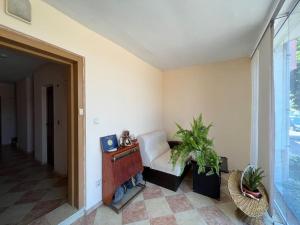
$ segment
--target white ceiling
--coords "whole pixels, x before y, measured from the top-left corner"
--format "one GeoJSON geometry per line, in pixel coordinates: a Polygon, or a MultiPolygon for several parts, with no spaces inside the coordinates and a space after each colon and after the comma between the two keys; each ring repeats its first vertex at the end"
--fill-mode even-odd
{"type": "Polygon", "coordinates": [[[84,0],[44,0],[67,15],[93,30],[123,47],[142,59],[159,68],[164,69],[169,69],[211,62],[220,61],[241,57],[249,56],[261,31],[264,20],[268,13],[274,0],[84,0]]]}
{"type": "Polygon", "coordinates": [[[33,71],[37,68],[43,64],[47,62],[46,60],[36,57],[17,51],[5,48],[0,48],[0,82],[14,82],[16,81],[32,75],[33,71]],[[5,55],[7,57],[2,57],[5,55]]]}

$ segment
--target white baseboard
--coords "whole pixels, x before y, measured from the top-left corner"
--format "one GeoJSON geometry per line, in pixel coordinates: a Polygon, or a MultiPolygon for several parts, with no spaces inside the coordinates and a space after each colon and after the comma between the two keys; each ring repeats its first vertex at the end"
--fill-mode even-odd
{"type": "Polygon", "coordinates": [[[85,215],[87,215],[94,211],[95,210],[102,205],[103,205],[103,201],[101,201],[99,202],[93,206],[87,209],[85,209],[85,215]]]}
{"type": "Polygon", "coordinates": [[[46,217],[47,221],[51,224],[65,225],[69,225],[73,223],[82,217],[92,212],[102,205],[103,203],[101,200],[100,202],[89,208],[90,209],[85,209],[83,208],[79,210],[77,210],[69,205],[67,204],[65,204],[54,210],[46,215],[46,217]]]}
{"type": "Polygon", "coordinates": [[[83,215],[84,217],[84,209],[80,209],[82,210],[79,210],[75,213],[70,216],[60,223],[57,225],[68,225],[72,224],[82,217],[83,215]]]}

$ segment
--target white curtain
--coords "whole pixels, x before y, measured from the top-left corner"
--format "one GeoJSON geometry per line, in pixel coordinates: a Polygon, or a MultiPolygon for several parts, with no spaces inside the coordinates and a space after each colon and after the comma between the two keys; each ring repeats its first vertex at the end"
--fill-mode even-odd
{"type": "Polygon", "coordinates": [[[273,86],[272,77],[272,44],[273,40],[272,33],[272,28],[268,27],[255,53],[252,58],[251,64],[252,84],[252,111],[251,154],[251,162],[264,170],[265,172],[264,184],[269,193],[271,193],[271,165],[270,160],[272,157],[272,133],[270,132],[272,128],[272,84],[273,86]]]}
{"type": "Polygon", "coordinates": [[[259,93],[259,50],[256,50],[256,51],[252,58],[251,63],[251,71],[252,91],[252,106],[251,127],[251,136],[250,159],[250,163],[257,166],[258,160],[258,113],[259,93]]]}

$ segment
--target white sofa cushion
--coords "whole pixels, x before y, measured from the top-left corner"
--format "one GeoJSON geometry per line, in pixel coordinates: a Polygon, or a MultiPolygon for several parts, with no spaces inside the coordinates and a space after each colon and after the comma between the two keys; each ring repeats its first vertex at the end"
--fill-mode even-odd
{"type": "Polygon", "coordinates": [[[140,147],[142,160],[144,166],[151,167],[151,164],[153,160],[154,160],[163,154],[168,151],[170,151],[170,148],[168,144],[167,139],[165,132],[161,131],[155,131],[153,132],[138,136],[138,140],[140,147]]]}
{"type": "Polygon", "coordinates": [[[157,170],[163,172],[177,176],[181,176],[182,171],[180,165],[177,163],[173,168],[173,166],[170,160],[171,152],[171,150],[169,150],[162,155],[157,158],[151,162],[151,169],[157,170]]]}

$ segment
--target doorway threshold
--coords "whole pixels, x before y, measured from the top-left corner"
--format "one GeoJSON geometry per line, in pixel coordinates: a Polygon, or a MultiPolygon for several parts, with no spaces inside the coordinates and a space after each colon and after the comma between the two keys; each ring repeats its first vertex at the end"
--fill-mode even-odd
{"type": "Polygon", "coordinates": [[[39,224],[56,225],[68,225],[73,223],[83,216],[84,214],[84,209],[79,209],[79,210],[73,207],[67,203],[66,203],[43,216],[35,220],[31,223],[29,225],[39,224]]]}

